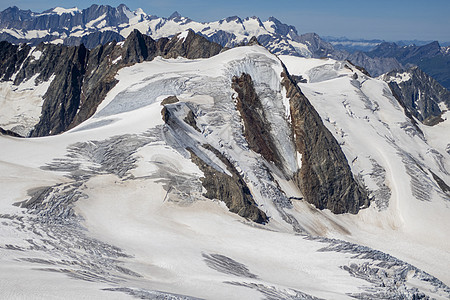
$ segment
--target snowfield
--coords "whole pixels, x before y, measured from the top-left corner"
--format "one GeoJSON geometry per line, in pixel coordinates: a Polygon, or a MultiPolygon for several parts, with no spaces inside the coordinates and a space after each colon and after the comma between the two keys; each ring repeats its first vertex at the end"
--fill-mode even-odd
{"type": "MultiPolygon", "coordinates": [[[[0,136],[0,259],[0,289],[6,298],[67,299],[117,298],[166,299],[293,299],[410,298],[424,295],[438,299],[450,298],[450,238],[447,231],[450,226],[450,197],[439,188],[433,174],[450,184],[449,119],[434,127],[415,125],[406,117],[385,83],[368,77],[347,62],[275,56],[260,46],[232,48],[212,58],[194,60],[160,58],[121,69],[116,76],[119,81],[89,120],[61,135],[29,139],[0,136]],[[307,82],[298,84],[320,115],[325,125],[341,145],[356,178],[365,184],[373,197],[371,206],[356,214],[333,215],[328,209],[321,211],[302,200],[289,200],[302,197],[298,188],[258,154],[250,150],[243,134],[241,118],[236,108],[232,77],[250,74],[270,124],[270,131],[283,157],[285,169],[294,171],[301,167],[301,159],[288,135],[290,128],[288,99],[281,83],[282,61],[292,75],[301,75],[307,82]],[[232,163],[247,183],[259,208],[270,217],[266,225],[254,223],[230,212],[223,202],[205,198],[201,178],[205,175],[192,161],[189,149],[217,170],[228,172],[223,162],[205,148],[205,144],[211,145],[232,163]],[[161,113],[163,100],[174,95],[181,101],[166,105],[174,115],[174,127],[165,126],[161,113]],[[190,110],[195,113],[197,130],[182,120],[190,110]]],[[[4,102],[21,96],[21,90],[2,85],[4,102]]],[[[12,108],[4,114],[11,119],[15,116],[12,108]]]]}

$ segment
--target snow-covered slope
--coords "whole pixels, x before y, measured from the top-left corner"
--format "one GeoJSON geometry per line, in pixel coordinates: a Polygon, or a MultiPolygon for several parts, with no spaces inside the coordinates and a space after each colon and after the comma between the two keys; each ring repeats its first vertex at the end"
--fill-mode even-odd
{"type": "MultiPolygon", "coordinates": [[[[449,183],[449,154],[447,150],[450,140],[448,134],[443,133],[444,128],[449,129],[450,122],[444,114],[445,122],[435,131],[408,118],[385,82],[369,78],[349,64],[328,59],[322,60],[282,56],[281,58],[292,74],[299,75],[307,79],[308,83],[298,83],[302,90],[320,114],[326,125],[341,145],[354,173],[362,179],[373,195],[373,204],[369,209],[361,211],[356,218],[350,215],[348,220],[357,219],[362,231],[358,241],[404,258],[409,258],[429,271],[439,272],[446,277],[448,264],[440,268],[439,264],[447,259],[449,241],[445,228],[449,227],[449,211],[450,198],[448,186],[440,185],[440,181],[449,183]],[[433,266],[423,261],[424,253],[428,253],[435,261],[433,266]],[[377,232],[376,227],[383,230],[377,232]],[[415,245],[409,248],[408,244],[415,245]]],[[[349,230],[354,232],[355,227],[351,225],[349,230]]]]}
{"type": "MultiPolygon", "coordinates": [[[[0,136],[1,155],[0,250],[0,289],[9,297],[61,297],[78,298],[78,292],[87,297],[127,297],[185,299],[195,298],[220,299],[238,298],[249,299],[326,299],[420,297],[449,298],[450,290],[441,280],[448,284],[449,239],[445,232],[449,225],[448,195],[441,191],[432,173],[449,183],[447,145],[435,137],[433,128],[425,128],[421,134],[405,116],[385,83],[365,76],[349,64],[330,60],[315,60],[286,57],[280,58],[291,73],[308,79],[300,86],[341,146],[352,170],[374,196],[370,207],[359,210],[358,214],[335,215],[328,210],[319,210],[302,199],[302,193],[291,176],[304,166],[304,157],[290,133],[295,113],[285,85],[282,62],[261,46],[234,48],[207,59],[158,58],[118,70],[116,84],[91,118],[69,131],[56,136],[28,139],[0,136]],[[243,73],[248,74],[261,105],[259,113],[267,123],[266,133],[282,159],[271,162],[252,148],[245,132],[245,116],[238,107],[243,100],[234,84],[243,73]],[[204,196],[211,193],[207,173],[245,185],[257,208],[268,217],[262,225],[241,217],[243,212],[231,213],[229,204],[204,196]],[[56,283],[64,289],[35,288],[56,283]],[[20,270],[21,281],[17,280],[16,270],[20,270]]],[[[444,132],[449,122],[443,122],[435,129],[444,132]]]]}

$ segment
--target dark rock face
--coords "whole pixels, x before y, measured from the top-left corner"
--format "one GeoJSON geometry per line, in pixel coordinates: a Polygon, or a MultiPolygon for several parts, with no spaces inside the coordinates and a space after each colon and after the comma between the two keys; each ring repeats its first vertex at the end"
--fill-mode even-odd
{"type": "Polygon", "coordinates": [[[21,65],[28,55],[28,54],[31,49],[31,47],[27,45],[21,46],[16,46],[4,41],[0,42],[0,80],[5,81],[10,80],[12,75],[19,69],[21,65]]]}
{"type": "Polygon", "coordinates": [[[282,35],[287,35],[290,33],[294,33],[295,35],[299,34],[294,26],[290,26],[281,22],[277,19],[273,17],[269,17],[268,21],[271,21],[275,24],[271,26],[277,34],[282,35]]]}
{"type": "Polygon", "coordinates": [[[175,96],[170,96],[166,98],[161,102],[161,105],[171,104],[179,102],[179,99],[175,96]]]}
{"type": "Polygon", "coordinates": [[[0,135],[5,135],[15,137],[22,138],[24,137],[10,130],[6,130],[1,127],[0,128],[0,135]]]}
{"type": "Polygon", "coordinates": [[[170,58],[175,58],[181,56],[190,59],[204,58],[213,56],[219,53],[223,49],[220,45],[209,41],[202,36],[196,34],[191,30],[189,30],[185,40],[178,38],[178,35],[171,39],[167,44],[164,50],[165,57],[170,58]]]}
{"type": "Polygon", "coordinates": [[[39,73],[38,79],[42,78],[45,81],[49,79],[52,74],[55,77],[44,96],[44,102],[41,117],[39,122],[31,133],[31,136],[42,136],[61,133],[67,129],[75,116],[80,105],[80,100],[83,78],[86,71],[86,64],[88,57],[88,51],[84,46],[76,47],[67,47],[55,45],[48,45],[43,49],[46,53],[43,59],[39,60],[27,61],[28,65],[24,65],[16,79],[20,81],[23,78],[28,78],[33,75],[39,73]],[[26,74],[30,70],[35,74],[26,74]]]}
{"type": "Polygon", "coordinates": [[[440,103],[445,104],[445,106],[450,107],[450,92],[442,86],[435,80],[422,71],[417,66],[404,71],[393,71],[388,73],[383,76],[383,79],[388,82],[390,88],[393,94],[404,108],[406,110],[420,121],[426,125],[433,125],[439,122],[442,112],[439,106],[440,103]],[[410,78],[407,80],[400,80],[402,75],[410,78]]]}
{"type": "Polygon", "coordinates": [[[184,121],[196,130],[196,131],[201,132],[201,131],[198,127],[196,121],[196,117],[192,110],[189,110],[187,115],[184,119],[184,121]]]}
{"type": "Polygon", "coordinates": [[[191,58],[207,58],[219,53],[222,49],[220,45],[213,43],[190,31],[184,40],[175,37],[171,39],[163,38],[157,41],[134,30],[121,46],[113,42],[104,45],[100,45],[90,51],[83,45],[71,47],[61,45],[45,44],[38,45],[35,50],[41,53],[38,60],[29,54],[31,46],[16,46],[6,42],[0,42],[0,80],[10,80],[12,75],[16,73],[14,84],[19,84],[37,74],[36,83],[48,81],[53,74],[54,78],[44,97],[44,102],[40,120],[31,133],[33,137],[58,134],[76,126],[94,114],[98,106],[102,102],[106,95],[118,82],[114,77],[120,68],[141,62],[153,60],[157,56],[168,58],[174,58],[180,56],[191,58]]]}
{"type": "Polygon", "coordinates": [[[353,64],[357,66],[360,66],[367,70],[371,76],[378,76],[387,72],[397,69],[401,69],[402,65],[395,58],[387,57],[375,57],[373,58],[362,52],[355,52],[344,57],[348,60],[353,64]]]}
{"type": "Polygon", "coordinates": [[[82,37],[72,37],[74,36],[69,37],[64,40],[64,45],[73,46],[78,46],[82,44],[88,49],[92,49],[100,45],[104,45],[110,42],[120,42],[125,39],[119,34],[115,32],[111,31],[104,31],[102,32],[96,32],[86,35],[82,37]]]}
{"type": "Polygon", "coordinates": [[[282,83],[287,92],[287,96],[290,100],[291,121],[295,138],[295,144],[298,152],[302,154],[302,167],[294,177],[306,200],[320,209],[328,209],[337,214],[349,212],[355,214],[362,208],[369,206],[368,192],[355,181],[347,161],[339,145],[332,135],[324,125],[320,117],[308,100],[302,93],[285,70],[282,75],[283,79],[282,83]]]}
{"type": "Polygon", "coordinates": [[[450,195],[450,186],[445,183],[445,181],[433,172],[430,169],[429,171],[432,175],[433,178],[444,193],[447,193],[447,195],[450,195]]]}
{"type": "Polygon", "coordinates": [[[308,45],[308,49],[312,52],[313,56],[317,58],[326,57],[333,53],[334,49],[332,45],[330,43],[326,42],[319,37],[316,33],[308,33],[300,35],[294,38],[295,41],[308,45]]]}
{"type": "Polygon", "coordinates": [[[244,73],[239,78],[235,76],[232,79],[232,87],[237,93],[237,108],[242,118],[244,125],[244,134],[250,148],[257,153],[261,154],[267,161],[274,162],[278,167],[282,168],[281,160],[270,134],[270,128],[268,128],[268,122],[264,113],[262,105],[257,95],[250,75],[244,73]]]}
{"type": "Polygon", "coordinates": [[[253,198],[249,189],[244,181],[232,164],[218,151],[209,145],[204,145],[203,147],[214,153],[227,167],[228,171],[232,174],[232,177],[215,169],[199,158],[193,151],[189,151],[191,154],[191,159],[200,169],[205,175],[201,180],[203,185],[207,191],[204,195],[206,198],[213,199],[218,199],[225,202],[230,211],[258,223],[265,224],[268,220],[267,216],[257,206],[253,198]]]}

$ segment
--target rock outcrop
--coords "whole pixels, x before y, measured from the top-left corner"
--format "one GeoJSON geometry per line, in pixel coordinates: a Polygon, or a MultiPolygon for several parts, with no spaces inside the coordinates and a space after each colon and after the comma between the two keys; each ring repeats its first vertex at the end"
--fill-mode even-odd
{"type": "Polygon", "coordinates": [[[48,81],[52,75],[54,77],[44,97],[45,100],[42,109],[41,118],[32,131],[30,135],[35,137],[61,133],[69,128],[69,126],[76,115],[81,103],[81,92],[89,54],[87,49],[82,45],[78,47],[67,47],[59,45],[48,45],[40,44],[37,49],[45,53],[40,60],[31,59],[25,61],[16,78],[16,83],[39,73],[37,80],[48,81]]]}
{"type": "Polygon", "coordinates": [[[263,224],[268,221],[266,214],[258,208],[247,185],[232,164],[218,151],[209,145],[203,145],[203,147],[212,152],[227,166],[227,170],[233,175],[230,176],[213,168],[198,157],[193,151],[189,151],[191,154],[191,159],[200,169],[204,173],[204,177],[201,178],[202,184],[207,191],[204,195],[206,198],[213,199],[217,199],[225,202],[230,211],[255,222],[263,224]]]}
{"type": "Polygon", "coordinates": [[[284,171],[287,178],[293,178],[303,194],[306,201],[313,204],[320,209],[329,209],[334,213],[357,213],[360,208],[368,207],[369,203],[367,192],[354,178],[345,156],[336,140],[324,125],[319,115],[287,72],[286,70],[282,75],[283,79],[282,84],[286,90],[290,103],[292,134],[297,152],[302,153],[302,162],[300,170],[293,174],[289,174],[283,164],[284,159],[281,157],[270,133],[270,124],[267,120],[261,103],[255,90],[250,75],[244,73],[239,77],[232,77],[232,88],[237,92],[236,104],[244,125],[243,132],[250,149],[258,153],[268,161],[273,162],[279,169],[284,171]]]}
{"type": "Polygon", "coordinates": [[[192,135],[187,133],[193,128],[198,132],[194,114],[187,104],[181,102],[173,102],[175,103],[165,105],[161,111],[161,116],[167,127],[176,137],[177,147],[187,151],[190,156],[191,161],[196,164],[203,173],[203,177],[199,178],[206,191],[203,196],[209,199],[216,199],[224,202],[230,211],[254,222],[263,224],[268,222],[268,217],[263,211],[259,209],[255,201],[249,188],[241,175],[236,168],[224,155],[211,145],[207,144],[201,144],[192,135]],[[222,162],[222,167],[212,161],[218,159],[222,162]]]}
{"type": "Polygon", "coordinates": [[[8,81],[12,79],[13,74],[17,72],[20,68],[22,64],[27,57],[31,49],[31,47],[27,45],[20,46],[11,44],[5,41],[0,41],[0,80],[4,81],[8,81]]]}
{"type": "Polygon", "coordinates": [[[337,214],[344,213],[351,213],[355,214],[362,208],[369,206],[369,199],[366,191],[354,178],[345,156],[336,140],[324,125],[320,117],[309,101],[290,77],[285,70],[282,75],[283,79],[282,83],[287,91],[286,95],[290,100],[291,120],[295,143],[298,152],[302,154],[302,164],[300,170],[295,174],[294,179],[308,202],[313,204],[320,209],[328,209],[337,214]]]}
{"type": "Polygon", "coordinates": [[[238,110],[242,118],[244,126],[244,134],[250,148],[257,153],[261,154],[266,160],[274,163],[281,169],[283,168],[280,156],[270,134],[270,124],[267,120],[261,103],[255,90],[251,76],[245,73],[238,77],[234,76],[232,79],[232,88],[237,92],[236,105],[238,110]]]}
{"type": "Polygon", "coordinates": [[[6,130],[1,127],[0,128],[0,135],[5,135],[19,138],[23,138],[24,137],[10,130],[6,130]]]}
{"type": "Polygon", "coordinates": [[[176,36],[171,39],[163,38],[156,41],[135,29],[122,44],[113,42],[98,46],[90,51],[84,45],[68,47],[63,45],[39,44],[33,51],[37,55],[30,55],[31,47],[27,46],[16,46],[6,42],[0,42],[0,78],[4,81],[9,81],[15,73],[14,84],[17,85],[37,74],[36,84],[53,79],[44,97],[41,117],[39,123],[35,126],[30,135],[34,137],[58,134],[76,126],[94,114],[98,106],[103,100],[108,92],[116,85],[117,81],[114,77],[119,69],[133,64],[152,60],[157,56],[168,58],[174,58],[180,56],[188,58],[207,58],[217,54],[222,50],[221,46],[189,31],[183,40],[176,36]]]}
{"type": "Polygon", "coordinates": [[[382,79],[387,82],[393,94],[399,102],[405,109],[405,113],[413,116],[426,125],[432,126],[443,120],[440,117],[443,111],[450,108],[450,92],[431,77],[426,74],[419,67],[413,67],[405,71],[392,71],[382,76],[382,79]]]}

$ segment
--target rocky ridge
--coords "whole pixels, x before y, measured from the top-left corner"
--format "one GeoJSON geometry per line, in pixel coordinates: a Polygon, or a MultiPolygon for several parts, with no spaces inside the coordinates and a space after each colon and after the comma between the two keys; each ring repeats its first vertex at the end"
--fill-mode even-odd
{"type": "Polygon", "coordinates": [[[434,125],[443,120],[440,117],[442,113],[448,110],[450,106],[450,92],[439,84],[436,80],[429,76],[417,67],[413,67],[405,71],[392,71],[380,77],[387,82],[393,94],[397,99],[413,116],[426,125],[434,125]]]}
{"type": "Polygon", "coordinates": [[[84,45],[76,46],[68,46],[49,44],[40,44],[36,47],[24,46],[16,46],[6,42],[0,43],[1,81],[13,81],[16,86],[36,75],[35,84],[50,80],[51,76],[55,76],[43,98],[44,100],[40,121],[29,134],[34,137],[58,134],[76,126],[91,116],[109,91],[114,87],[117,82],[114,77],[117,71],[123,67],[144,61],[149,61],[158,56],[166,58],[184,57],[192,59],[210,57],[220,52],[223,47],[189,31],[184,39],[180,39],[176,36],[171,39],[162,38],[157,41],[134,30],[122,44],[113,42],[88,50],[84,45]]]}

